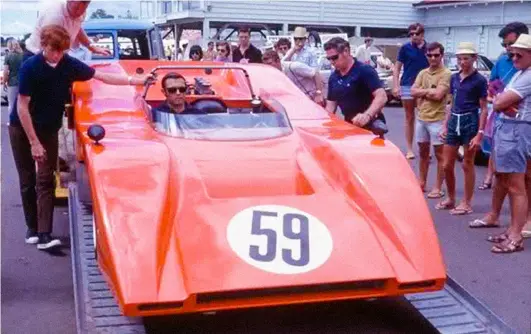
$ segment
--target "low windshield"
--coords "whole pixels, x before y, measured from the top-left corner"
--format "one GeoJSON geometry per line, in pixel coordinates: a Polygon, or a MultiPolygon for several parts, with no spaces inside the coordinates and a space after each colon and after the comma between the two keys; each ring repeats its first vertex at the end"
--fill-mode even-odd
{"type": "Polygon", "coordinates": [[[290,134],[292,131],[288,118],[284,113],[280,112],[255,113],[249,112],[236,112],[232,112],[219,114],[204,114],[198,115],[186,114],[182,115],[164,112],[153,112],[152,117],[152,121],[154,126],[157,131],[170,136],[189,139],[206,140],[255,140],[275,138],[290,134]]]}

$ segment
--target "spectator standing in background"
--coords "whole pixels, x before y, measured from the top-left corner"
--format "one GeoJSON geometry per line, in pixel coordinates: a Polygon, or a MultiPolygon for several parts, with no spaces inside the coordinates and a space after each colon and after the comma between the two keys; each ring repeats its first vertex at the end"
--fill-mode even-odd
{"type": "Polygon", "coordinates": [[[365,38],[364,42],[365,43],[359,46],[358,46],[355,52],[355,58],[362,63],[369,65],[370,65],[371,56],[370,49],[371,46],[373,42],[373,39],[369,37],[370,38],[365,38]]]}
{"type": "Polygon", "coordinates": [[[215,60],[217,56],[216,51],[214,48],[214,43],[215,42],[212,41],[208,42],[207,49],[204,53],[204,55],[203,59],[206,61],[213,61],[215,60]]]}
{"type": "Polygon", "coordinates": [[[245,27],[240,27],[238,34],[239,44],[237,48],[233,51],[233,62],[240,63],[262,63],[262,52],[257,48],[250,42],[250,37],[251,33],[249,28],[245,27]]]}
{"type": "Polygon", "coordinates": [[[232,62],[231,53],[231,48],[229,43],[225,41],[221,41],[216,44],[217,49],[217,56],[215,60],[219,62],[232,62]]]}
{"type": "Polygon", "coordinates": [[[418,143],[420,160],[419,164],[420,186],[423,192],[425,191],[430,161],[430,146],[433,146],[437,163],[437,172],[436,183],[430,192],[427,197],[432,199],[443,197],[442,185],[444,180],[443,163],[443,143],[439,136],[444,126],[444,121],[446,113],[447,95],[450,88],[450,82],[451,72],[443,66],[444,48],[440,43],[435,42],[427,45],[429,64],[430,66],[419,73],[411,89],[411,95],[419,100],[419,110],[415,125],[416,141],[418,143]]]}
{"type": "Polygon", "coordinates": [[[411,95],[411,88],[419,72],[429,66],[426,56],[426,43],[424,39],[424,26],[418,22],[409,26],[408,30],[411,40],[400,48],[393,75],[393,94],[401,99],[405,109],[406,133],[406,139],[407,149],[406,158],[411,159],[415,158],[413,151],[413,143],[415,119],[415,109],[416,101],[411,95]],[[401,78],[400,78],[402,66],[404,70],[401,78]]]}
{"type": "Polygon", "coordinates": [[[475,170],[474,161],[477,148],[481,146],[488,113],[487,106],[487,80],[475,69],[474,65],[477,61],[477,52],[474,44],[469,42],[463,42],[458,45],[456,55],[460,71],[451,76],[450,92],[452,99],[451,110],[447,113],[444,131],[441,135],[445,139],[444,154],[444,169],[448,195],[447,199],[438,204],[437,209],[452,209],[449,214],[456,215],[463,215],[472,213],[472,201],[475,185],[475,170]],[[455,163],[460,145],[464,147],[464,156],[462,164],[465,185],[464,190],[464,197],[459,204],[454,208],[456,201],[456,192],[455,163]]]}
{"type": "Polygon", "coordinates": [[[275,46],[276,50],[279,54],[281,58],[283,58],[291,48],[292,45],[290,40],[287,38],[280,38],[277,42],[275,46]]]}
{"type": "Polygon", "coordinates": [[[318,68],[318,60],[317,56],[311,49],[307,44],[308,36],[309,35],[305,27],[296,27],[293,34],[294,41],[294,45],[289,50],[282,60],[285,61],[295,61],[304,63],[309,66],[314,68],[318,68]]]}
{"type": "Polygon", "coordinates": [[[7,43],[7,50],[9,51],[5,57],[3,66],[4,64],[3,73],[4,83],[7,87],[8,108],[9,114],[13,111],[18,93],[18,89],[19,85],[18,76],[19,70],[21,66],[23,58],[23,52],[17,40],[11,38],[7,43]]]}
{"type": "MultiPolygon", "coordinates": [[[[501,29],[498,36],[502,39],[502,45],[505,49],[505,53],[499,57],[491,71],[489,87],[490,97],[491,98],[498,93],[500,93],[507,85],[518,70],[514,66],[513,62],[509,55],[509,48],[517,39],[522,33],[529,34],[529,29],[523,22],[511,22],[501,29]]],[[[482,185],[477,188],[483,190],[490,189],[492,186],[492,181],[494,174],[493,160],[489,158],[488,170],[482,185]]],[[[505,197],[505,193],[501,200],[502,204],[505,197]]],[[[493,117],[499,114],[494,113],[492,116],[493,117]]],[[[496,122],[492,121],[491,124],[496,122]]],[[[529,229],[531,231],[531,225],[529,229]]]]}

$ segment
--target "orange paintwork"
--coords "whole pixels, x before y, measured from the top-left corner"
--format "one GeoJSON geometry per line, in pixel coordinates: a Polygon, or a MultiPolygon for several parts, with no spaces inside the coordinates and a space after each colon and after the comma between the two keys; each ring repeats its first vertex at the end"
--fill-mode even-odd
{"type": "MultiPolygon", "coordinates": [[[[175,138],[157,133],[150,125],[134,94],[142,94],[143,88],[110,86],[94,80],[74,85],[75,127],[78,142],[78,158],[84,160],[89,175],[97,233],[98,262],[114,292],[124,313],[133,316],[183,313],[247,307],[382,296],[441,289],[447,276],[431,216],[412,169],[396,146],[334,117],[305,97],[279,70],[263,65],[243,65],[250,74],[252,85],[258,95],[277,100],[286,110],[295,131],[290,135],[274,139],[247,141],[203,141],[175,138]],[[319,219],[327,228],[333,240],[333,249],[327,261],[319,267],[306,273],[286,275],[267,272],[250,265],[237,256],[227,241],[227,224],[236,213],[255,205],[283,205],[301,210],[319,219]],[[254,290],[366,281],[383,280],[382,288],[354,289],[350,287],[318,291],[287,292],[211,300],[199,303],[198,294],[246,290],[254,290]],[[106,136],[98,147],[86,135],[87,127],[95,122],[105,127],[106,136]],[[399,284],[431,281],[431,285],[399,289],[399,284]],[[144,304],[177,303],[156,306],[146,309],[144,304]]],[[[209,76],[215,90],[231,104],[241,105],[249,102],[248,88],[242,71],[225,70],[209,76]]],[[[186,64],[154,61],[122,61],[96,67],[102,71],[135,73],[137,66],[148,72],[157,65],[186,64]]],[[[159,81],[147,96],[149,101],[162,100],[159,81]]],[[[205,72],[197,70],[181,70],[189,81],[205,72]]]]}

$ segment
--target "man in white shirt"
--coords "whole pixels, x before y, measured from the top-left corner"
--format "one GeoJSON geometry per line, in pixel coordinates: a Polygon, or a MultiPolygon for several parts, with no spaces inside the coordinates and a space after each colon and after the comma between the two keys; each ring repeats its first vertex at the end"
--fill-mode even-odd
{"type": "Polygon", "coordinates": [[[371,56],[370,52],[370,48],[373,42],[373,39],[369,37],[364,40],[364,44],[358,46],[355,52],[355,58],[360,62],[365,64],[370,65],[370,56],[371,56]]]}
{"type": "Polygon", "coordinates": [[[110,55],[110,51],[96,46],[91,46],[89,38],[81,27],[86,14],[86,10],[91,1],[65,0],[67,1],[53,1],[40,16],[32,33],[26,43],[26,51],[24,56],[24,60],[42,51],[40,37],[42,28],[48,25],[58,25],[66,29],[70,36],[70,43],[71,47],[78,43],[85,47],[91,52],[95,54],[106,55],[110,55]]]}
{"type": "Polygon", "coordinates": [[[283,61],[287,61],[300,62],[305,64],[313,68],[318,68],[318,59],[316,54],[307,44],[309,34],[306,28],[302,27],[296,27],[293,34],[294,43],[292,48],[286,53],[282,60],[283,61]]]}
{"type": "Polygon", "coordinates": [[[263,63],[274,67],[285,73],[290,79],[293,82],[311,99],[318,104],[324,106],[324,100],[322,92],[323,86],[323,80],[318,70],[300,62],[281,61],[279,54],[274,50],[264,52],[263,59],[263,63]]]}

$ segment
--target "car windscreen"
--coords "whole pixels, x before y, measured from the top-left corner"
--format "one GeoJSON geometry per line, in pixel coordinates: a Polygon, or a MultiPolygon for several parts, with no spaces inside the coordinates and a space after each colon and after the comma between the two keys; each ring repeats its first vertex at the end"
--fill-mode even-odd
{"type": "Polygon", "coordinates": [[[254,112],[234,113],[206,114],[178,114],[154,111],[152,114],[152,123],[157,131],[170,136],[188,139],[205,140],[236,141],[256,140],[269,139],[284,136],[292,133],[292,128],[285,113],[279,112],[253,113],[254,112]]]}

